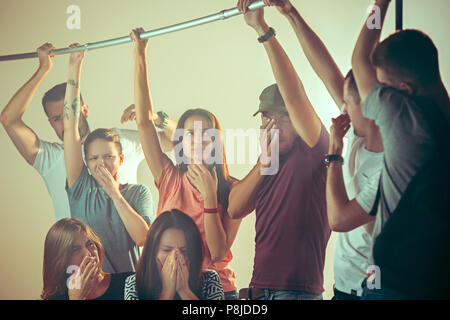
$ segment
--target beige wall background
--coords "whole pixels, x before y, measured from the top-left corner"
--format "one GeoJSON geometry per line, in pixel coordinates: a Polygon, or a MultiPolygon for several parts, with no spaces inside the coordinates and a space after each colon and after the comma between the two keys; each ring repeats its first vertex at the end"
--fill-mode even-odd
{"type": "MultiPolygon", "coordinates": [[[[223,129],[246,129],[259,127],[259,119],[250,117],[258,105],[258,97],[261,89],[275,81],[263,48],[256,40],[256,33],[245,24],[241,16],[151,39],[148,48],[149,74],[154,104],[157,110],[164,110],[176,120],[186,108],[201,106],[210,110],[219,118],[223,129]]],[[[39,0],[0,0],[0,55],[33,51],[44,42],[50,41],[58,48],[65,47],[74,42],[86,43],[127,35],[133,27],[141,26],[147,30],[196,18],[236,6],[236,0],[197,0],[193,1],[137,0],[126,1],[110,0],[39,0]],[[66,26],[67,6],[77,4],[81,10],[81,30],[69,30],[66,26]]],[[[1,154],[0,161],[0,299],[38,299],[42,286],[43,245],[46,233],[55,220],[51,201],[43,181],[35,170],[23,160],[2,127],[0,133],[1,154]]],[[[123,109],[133,102],[132,73],[132,45],[125,45],[88,52],[84,64],[82,80],[82,95],[91,108],[88,120],[91,128],[119,126],[125,128],[136,128],[132,122],[121,126],[119,122],[123,109]]],[[[349,69],[351,54],[371,0],[293,0],[294,4],[327,45],[344,74],[349,69]]],[[[448,40],[450,2],[446,0],[409,0],[404,2],[404,28],[419,28],[432,37],[440,53],[441,73],[447,88],[450,80],[450,61],[446,58],[450,48],[448,40]]],[[[277,36],[293,62],[318,113],[328,128],[338,112],[323,85],[313,72],[302,52],[294,33],[287,21],[272,7],[266,11],[266,21],[277,30],[277,36]]],[[[68,55],[54,57],[54,67],[39,89],[24,117],[24,121],[44,140],[58,141],[45,116],[40,103],[43,94],[56,83],[66,81],[68,55]]],[[[248,286],[253,268],[254,244],[254,214],[250,214],[243,222],[232,249],[234,258],[231,264],[235,271],[239,288],[248,286]]],[[[20,61],[0,62],[0,107],[5,106],[14,93],[29,79],[38,66],[36,58],[20,61]]],[[[329,241],[326,258],[324,299],[332,298],[334,248],[337,236],[333,234],[329,241]]],[[[139,182],[151,187],[156,202],[158,196],[147,166],[144,161],[139,168],[139,182]]],[[[230,171],[236,178],[243,178],[254,164],[248,163],[230,165],[230,171]]],[[[392,5],[386,19],[383,37],[394,30],[394,6],[392,5]]]]}

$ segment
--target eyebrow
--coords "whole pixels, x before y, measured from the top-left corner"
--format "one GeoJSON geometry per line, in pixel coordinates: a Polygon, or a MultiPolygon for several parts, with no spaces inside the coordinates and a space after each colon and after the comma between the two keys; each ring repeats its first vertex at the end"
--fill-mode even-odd
{"type": "MultiPolygon", "coordinates": [[[[201,130],[202,132],[210,130],[214,129],[213,130],[217,128],[202,128],[201,130]]],[[[189,132],[193,132],[196,130],[194,129],[183,129],[189,132]]]]}
{"type": "MultiPolygon", "coordinates": [[[[174,247],[173,246],[165,245],[161,245],[161,247],[173,249],[174,247]]],[[[186,248],[188,247],[184,246],[179,249],[188,249],[186,248]]]]}
{"type": "Polygon", "coordinates": [[[115,154],[111,153],[106,153],[104,154],[98,154],[90,155],[89,158],[91,158],[97,156],[103,155],[104,156],[112,156],[115,154]]]}

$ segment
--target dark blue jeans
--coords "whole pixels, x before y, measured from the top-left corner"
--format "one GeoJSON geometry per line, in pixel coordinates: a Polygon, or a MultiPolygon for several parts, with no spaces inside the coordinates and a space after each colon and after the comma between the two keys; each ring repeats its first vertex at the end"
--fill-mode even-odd
{"type": "Polygon", "coordinates": [[[368,289],[364,283],[363,287],[363,291],[362,295],[361,300],[408,300],[410,299],[406,296],[393,290],[387,288],[373,289],[368,289]]]}
{"type": "Polygon", "coordinates": [[[304,291],[296,290],[280,290],[264,289],[265,293],[265,296],[258,299],[256,300],[322,300],[323,298],[322,294],[315,294],[304,291]]]}
{"type": "Polygon", "coordinates": [[[345,293],[345,292],[340,291],[333,286],[334,294],[333,298],[330,300],[360,300],[361,298],[359,296],[345,293]]]}
{"type": "Polygon", "coordinates": [[[230,291],[224,292],[225,301],[226,300],[238,300],[238,294],[237,290],[232,290],[234,291],[230,291]]]}

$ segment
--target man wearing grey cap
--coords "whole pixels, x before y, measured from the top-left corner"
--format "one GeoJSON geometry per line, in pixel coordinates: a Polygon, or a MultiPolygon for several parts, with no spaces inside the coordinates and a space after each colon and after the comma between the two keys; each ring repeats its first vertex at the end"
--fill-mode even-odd
{"type": "Polygon", "coordinates": [[[264,176],[260,171],[269,165],[261,158],[245,178],[235,185],[231,191],[228,212],[232,218],[241,218],[255,210],[256,218],[255,255],[253,272],[250,288],[241,290],[240,298],[256,300],[279,300],[322,299],[323,285],[323,271],[326,247],[331,233],[327,219],[325,195],[326,171],[323,160],[329,146],[329,134],[317,115],[306,94],[302,84],[288,57],[275,37],[275,31],[265,23],[263,9],[252,11],[246,10],[252,0],[239,0],[238,7],[244,13],[244,19],[258,34],[258,40],[266,50],[277,83],[264,89],[260,96],[260,106],[256,113],[261,113],[262,124],[261,128],[266,130],[277,129],[279,133],[274,136],[267,135],[269,144],[278,142],[279,150],[278,155],[271,154],[271,162],[278,159],[278,171],[264,176]]]}

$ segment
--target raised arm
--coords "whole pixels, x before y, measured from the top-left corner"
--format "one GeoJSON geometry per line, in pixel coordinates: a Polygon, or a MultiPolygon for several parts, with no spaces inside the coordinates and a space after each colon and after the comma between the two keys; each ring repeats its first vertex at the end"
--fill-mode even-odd
{"type": "Polygon", "coordinates": [[[370,91],[377,81],[376,71],[371,62],[371,54],[379,42],[382,28],[390,0],[377,0],[374,6],[374,12],[370,14],[364,23],[353,52],[351,62],[354,75],[360,96],[362,101],[364,101],[368,95],[370,91]],[[380,19],[380,24],[379,28],[368,29],[372,24],[373,19],[380,19]]]}
{"type": "Polygon", "coordinates": [[[52,67],[52,61],[49,52],[54,49],[53,44],[47,43],[37,49],[39,60],[39,66],[37,70],[33,75],[15,94],[4,108],[0,116],[0,120],[10,138],[23,158],[31,165],[33,165],[37,154],[39,150],[39,139],[35,132],[31,129],[23,122],[22,117],[29,105],[36,91],[52,67]]]}
{"type": "MultiPolygon", "coordinates": [[[[84,51],[70,53],[69,64],[69,73],[64,101],[64,150],[68,187],[71,188],[80,175],[84,164],[82,156],[82,147],[81,140],[78,129],[78,125],[80,113],[80,84],[82,64],[85,55],[84,51]]],[[[76,46],[79,44],[77,44],[69,46],[71,47],[76,46]]]]}
{"type": "MultiPolygon", "coordinates": [[[[261,156],[257,163],[247,175],[245,178],[233,184],[229,196],[228,215],[233,219],[241,219],[250,213],[255,210],[257,193],[260,186],[264,179],[265,175],[262,174],[264,168],[270,167],[270,163],[263,164],[262,158],[261,156]]],[[[262,136],[260,141],[262,150],[268,150],[267,158],[270,158],[271,150],[271,131],[274,125],[274,120],[272,119],[264,124],[259,128],[266,131],[266,139],[264,140],[262,136]],[[266,142],[266,146],[262,144],[266,142]]]]}
{"type": "MultiPolygon", "coordinates": [[[[327,170],[326,195],[327,209],[328,219],[330,227],[333,231],[340,232],[347,232],[367,223],[372,221],[376,218],[369,215],[359,204],[356,199],[350,200],[347,195],[342,170],[342,163],[333,161],[330,164],[327,170]]],[[[333,124],[331,128],[330,141],[328,154],[334,154],[341,155],[343,148],[343,138],[350,127],[350,120],[347,114],[341,115],[336,119],[333,119],[333,124]]]]}
{"type": "Polygon", "coordinates": [[[135,62],[134,71],[134,92],[136,112],[136,120],[142,147],[148,165],[154,177],[155,181],[159,182],[163,169],[169,160],[162,150],[156,129],[153,120],[154,113],[151,99],[147,71],[146,46],[149,39],[141,40],[138,35],[144,31],[141,27],[140,29],[134,29],[130,35],[135,42],[134,57],[135,62]]]}
{"type": "MultiPolygon", "coordinates": [[[[172,151],[174,146],[172,140],[173,135],[177,127],[177,122],[169,117],[165,126],[159,133],[158,133],[161,145],[162,151],[165,153],[172,151]]],[[[136,121],[136,109],[134,103],[124,110],[123,114],[121,118],[121,122],[122,124],[128,121],[136,121]]],[[[160,116],[155,112],[153,116],[153,121],[156,126],[161,125],[163,121],[160,116]]]]}
{"type": "Polygon", "coordinates": [[[230,190],[228,212],[229,216],[233,219],[239,219],[243,218],[254,210],[255,210],[256,202],[257,191],[264,178],[260,173],[261,169],[261,164],[259,161],[247,175],[244,179],[235,184],[231,191],[230,190]]]}
{"type": "MultiPolygon", "coordinates": [[[[290,60],[274,35],[264,42],[264,47],[269,58],[273,73],[284,101],[292,123],[297,132],[303,140],[307,143],[309,147],[314,147],[319,140],[321,129],[321,122],[306,94],[302,83],[290,60]]],[[[262,36],[269,31],[269,27],[264,19],[264,12],[262,8],[254,11],[248,11],[244,14],[245,22],[257,32],[258,36],[262,36]]],[[[238,8],[242,10],[246,9],[253,0],[239,0],[238,4],[238,8]]]]}
{"type": "Polygon", "coordinates": [[[280,12],[286,17],[293,28],[304,52],[313,69],[322,81],[335,102],[339,110],[340,110],[344,102],[343,93],[344,77],[325,45],[319,37],[306,22],[289,0],[268,0],[266,1],[270,6],[275,5],[280,12]]]}

